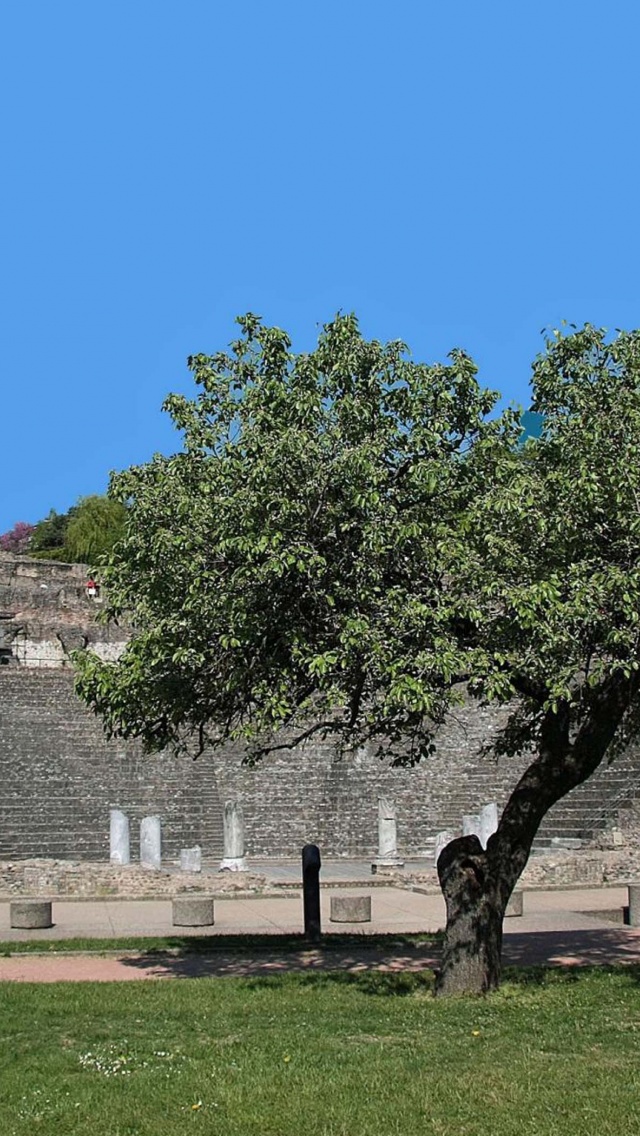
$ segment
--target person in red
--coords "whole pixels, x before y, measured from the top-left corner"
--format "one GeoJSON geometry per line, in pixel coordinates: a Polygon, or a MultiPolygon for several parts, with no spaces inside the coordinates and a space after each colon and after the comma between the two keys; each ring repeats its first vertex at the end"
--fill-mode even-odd
{"type": "Polygon", "coordinates": [[[88,597],[95,598],[97,594],[97,585],[93,577],[89,577],[86,584],[86,590],[88,597]]]}

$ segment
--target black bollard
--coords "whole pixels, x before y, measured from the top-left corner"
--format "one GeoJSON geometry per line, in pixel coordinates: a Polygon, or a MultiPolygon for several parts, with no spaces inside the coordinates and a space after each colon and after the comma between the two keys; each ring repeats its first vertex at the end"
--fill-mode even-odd
{"type": "Polygon", "coordinates": [[[315,844],[306,844],[302,850],[302,867],[303,889],[304,919],[304,933],[307,940],[314,943],[319,942],[321,937],[320,889],[319,873],[321,866],[320,850],[315,844]]]}

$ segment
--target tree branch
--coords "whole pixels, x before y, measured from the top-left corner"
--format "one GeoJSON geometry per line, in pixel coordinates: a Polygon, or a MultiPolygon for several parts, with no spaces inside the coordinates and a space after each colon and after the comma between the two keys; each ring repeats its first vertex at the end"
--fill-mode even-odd
{"type": "Polygon", "coordinates": [[[301,733],[291,741],[278,743],[273,745],[261,746],[255,752],[257,757],[262,757],[279,750],[294,750],[299,744],[320,731],[329,732],[337,732],[337,725],[335,721],[330,721],[326,720],[317,723],[301,733]]]}

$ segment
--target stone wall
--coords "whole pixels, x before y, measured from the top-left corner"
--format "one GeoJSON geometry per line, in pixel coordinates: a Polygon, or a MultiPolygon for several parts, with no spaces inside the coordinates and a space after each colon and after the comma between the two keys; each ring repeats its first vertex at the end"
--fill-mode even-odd
{"type": "Polygon", "coordinates": [[[329,742],[276,753],[255,768],[243,765],[240,746],[202,755],[197,762],[167,754],[144,756],[137,742],[107,742],[97,719],[75,698],[72,674],[66,669],[5,667],[0,668],[0,858],[54,857],[95,860],[108,856],[108,812],[114,806],[130,815],[134,834],[141,816],[158,813],[162,818],[167,856],[176,857],[183,846],[201,843],[205,856],[216,857],[222,854],[222,806],[225,800],[240,800],[244,807],[248,854],[261,857],[297,855],[302,844],[313,839],[331,855],[373,855],[377,845],[377,796],[385,794],[397,801],[399,838],[406,854],[428,850],[437,829],[458,819],[481,799],[504,797],[513,777],[513,767],[477,762],[477,748],[493,724],[483,712],[472,711],[444,731],[434,760],[411,770],[398,770],[363,752],[340,759],[329,742]]]}
{"type": "Polygon", "coordinates": [[[73,693],[73,675],[67,670],[2,667],[0,673],[0,858],[51,857],[55,858],[104,859],[109,855],[109,808],[120,807],[131,817],[134,853],[138,822],[146,815],[160,813],[164,823],[165,850],[170,857],[177,857],[180,847],[200,843],[216,852],[221,848],[221,812],[215,778],[207,775],[206,761],[202,766],[165,755],[145,759],[137,743],[108,743],[97,720],[85,710],[73,693]]]}
{"type": "MultiPolygon", "coordinates": [[[[503,803],[527,759],[498,762],[477,756],[481,744],[498,724],[495,713],[471,706],[463,710],[442,730],[434,757],[413,769],[396,769],[363,751],[340,759],[330,743],[309,744],[296,751],[279,751],[254,768],[243,765],[240,746],[205,754],[195,762],[167,754],[144,756],[137,742],[106,742],[100,724],[74,696],[72,674],[66,670],[2,667],[0,673],[0,859],[44,857],[98,860],[108,857],[108,812],[114,806],[130,815],[134,841],[141,816],[157,813],[162,816],[166,855],[177,859],[180,847],[201,843],[206,858],[216,858],[222,855],[222,806],[226,800],[241,800],[245,814],[248,854],[256,857],[295,856],[306,841],[317,842],[328,856],[373,856],[377,847],[377,796],[388,795],[397,803],[399,845],[405,856],[429,853],[437,830],[459,826],[461,816],[489,799],[503,803]]],[[[601,808],[614,778],[615,766],[601,770],[574,798],[561,803],[555,811],[572,808],[583,821],[591,801],[601,808]]],[[[573,831],[567,819],[560,833],[573,831]]],[[[550,814],[548,826],[560,823],[550,814]]]]}
{"type": "Polygon", "coordinates": [[[101,597],[91,598],[86,590],[87,570],[84,566],[28,559],[0,552],[0,664],[52,669],[69,667],[69,652],[85,646],[106,658],[116,658],[127,638],[124,629],[96,624],[96,616],[101,606],[101,597]]]}
{"type": "MultiPolygon", "coordinates": [[[[332,743],[312,741],[294,751],[278,751],[255,768],[242,765],[243,749],[238,746],[202,755],[197,762],[168,755],[144,756],[137,742],[106,741],[100,724],[75,696],[67,651],[79,645],[106,652],[120,650],[124,633],[95,624],[96,603],[86,595],[84,568],[0,557],[0,634],[3,630],[7,665],[0,666],[0,859],[47,858],[105,860],[109,852],[109,808],[118,807],[131,816],[134,854],[138,823],[144,815],[159,814],[163,822],[165,855],[176,859],[181,847],[199,843],[209,861],[222,855],[222,806],[227,799],[240,801],[244,808],[248,856],[260,857],[297,856],[304,842],[318,842],[325,856],[375,856],[377,844],[377,799],[384,794],[396,801],[399,850],[406,856],[430,854],[437,830],[459,828],[462,815],[493,799],[503,805],[526,763],[526,755],[506,762],[479,756],[482,747],[505,719],[502,712],[473,705],[461,708],[440,731],[434,756],[414,769],[394,769],[365,750],[341,758],[332,743]]],[[[551,810],[538,843],[567,838],[576,840],[605,825],[632,803],[640,776],[640,752],[634,748],[551,810]]],[[[640,825],[633,808],[626,808],[630,828],[640,825]]]]}

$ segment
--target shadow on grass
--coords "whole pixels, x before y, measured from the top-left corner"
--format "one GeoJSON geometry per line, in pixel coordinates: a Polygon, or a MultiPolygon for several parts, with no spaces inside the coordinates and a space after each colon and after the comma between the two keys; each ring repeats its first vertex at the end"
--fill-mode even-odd
{"type": "MultiPolygon", "coordinates": [[[[434,970],[440,965],[440,943],[424,936],[370,936],[337,934],[324,937],[321,946],[307,945],[301,936],[282,938],[263,936],[215,939],[215,952],[207,951],[206,940],[199,940],[199,954],[193,954],[193,940],[187,941],[188,951],[173,955],[148,953],[122,960],[123,964],[155,977],[238,977],[261,982],[278,981],[287,973],[295,974],[298,981],[355,984],[372,993],[410,993],[432,983],[434,970]]],[[[634,983],[640,981],[640,936],[614,927],[607,929],[521,933],[508,935],[504,953],[505,981],[530,986],[560,981],[574,984],[595,971],[623,970],[634,983]]]]}
{"type": "MultiPolygon", "coordinates": [[[[351,987],[366,995],[398,997],[433,992],[435,976],[431,969],[418,972],[393,973],[377,971],[356,972],[350,971],[332,971],[298,974],[289,977],[288,981],[299,987],[326,989],[335,986],[351,987]]],[[[282,976],[264,976],[247,979],[246,987],[256,991],[271,987],[276,987],[282,985],[282,976]]]]}
{"type": "MultiPolygon", "coordinates": [[[[347,986],[367,995],[393,997],[433,994],[435,983],[435,973],[432,969],[419,972],[393,973],[374,971],[365,972],[341,971],[331,971],[290,975],[286,979],[298,986],[325,989],[335,986],[347,986]]],[[[514,968],[506,968],[503,977],[503,985],[515,986],[523,988],[576,987],[607,974],[614,975],[633,985],[640,985],[640,965],[624,964],[615,966],[574,967],[543,966],[514,968]]],[[[282,986],[283,976],[263,976],[246,980],[246,986],[255,991],[282,986]]]]}
{"type": "MultiPolygon", "coordinates": [[[[157,955],[182,957],[227,955],[258,956],[281,954],[295,954],[318,950],[300,934],[249,934],[177,935],[158,937],[131,936],[108,939],[82,938],[52,940],[43,938],[29,940],[0,942],[0,955],[7,956],[26,953],[93,953],[136,952],[145,958],[152,958],[157,955]]],[[[384,951],[388,953],[431,949],[441,941],[441,934],[370,933],[364,932],[331,932],[323,935],[321,947],[323,952],[346,951],[384,951]]]]}
{"type": "Polygon", "coordinates": [[[300,940],[279,951],[272,946],[260,952],[245,943],[244,950],[238,952],[216,949],[214,953],[176,954],[149,952],[120,959],[122,965],[143,972],[145,977],[197,978],[202,977],[231,977],[260,980],[279,979],[288,974],[308,978],[332,974],[339,981],[347,982],[366,975],[390,977],[404,981],[405,976],[420,975],[438,965],[439,949],[433,942],[415,944],[401,941],[396,935],[385,940],[377,936],[375,942],[347,941],[341,935],[342,943],[312,945],[300,940]]]}

